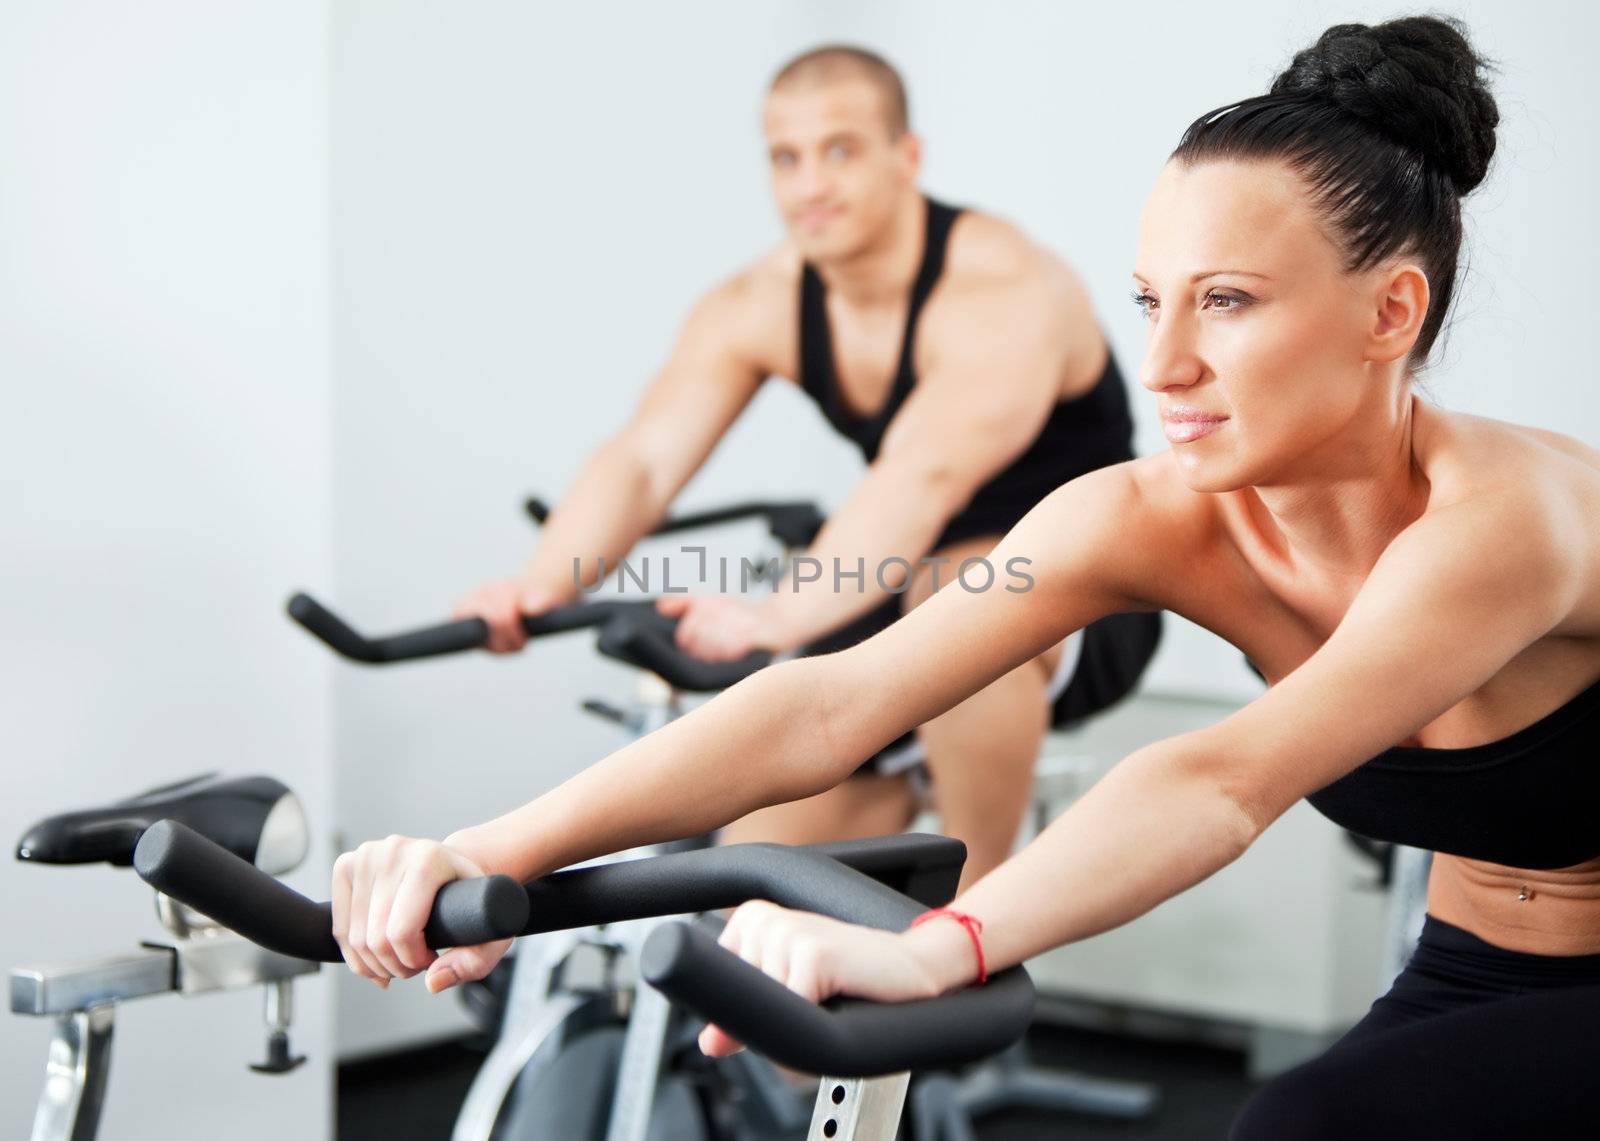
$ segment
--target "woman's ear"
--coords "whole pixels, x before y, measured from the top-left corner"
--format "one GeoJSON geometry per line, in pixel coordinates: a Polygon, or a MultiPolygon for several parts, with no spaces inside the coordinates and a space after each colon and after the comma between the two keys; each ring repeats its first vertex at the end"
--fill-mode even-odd
{"type": "Polygon", "coordinates": [[[1375,277],[1373,321],[1367,352],[1368,360],[1385,363],[1400,359],[1407,355],[1415,344],[1427,315],[1431,295],[1426,275],[1415,263],[1402,263],[1391,267],[1375,277]]]}

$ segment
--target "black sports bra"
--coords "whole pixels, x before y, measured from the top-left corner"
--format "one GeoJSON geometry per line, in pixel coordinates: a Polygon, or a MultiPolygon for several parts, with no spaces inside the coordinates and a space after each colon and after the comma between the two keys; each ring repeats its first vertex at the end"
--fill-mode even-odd
{"type": "Polygon", "coordinates": [[[1506,738],[1478,746],[1445,749],[1404,746],[1392,748],[1307,798],[1318,811],[1348,830],[1376,839],[1524,869],[1565,868],[1600,857],[1600,681],[1548,715],[1506,738]]]}
{"type": "MultiPolygon", "coordinates": [[[[1085,393],[1057,404],[1029,447],[1003,470],[995,474],[947,524],[934,549],[973,537],[1004,534],[1052,490],[1084,473],[1133,458],[1133,425],[1124,381],[1109,350],[1101,378],[1085,393]]],[[[892,386],[883,406],[873,415],[860,416],[844,403],[836,371],[826,307],[826,286],[814,267],[806,263],[802,273],[799,316],[800,383],[838,433],[855,442],[868,464],[875,460],[889,426],[917,382],[913,363],[915,335],[920,314],[942,273],[951,230],[962,211],[928,198],[923,256],[912,290],[892,386]]]]}

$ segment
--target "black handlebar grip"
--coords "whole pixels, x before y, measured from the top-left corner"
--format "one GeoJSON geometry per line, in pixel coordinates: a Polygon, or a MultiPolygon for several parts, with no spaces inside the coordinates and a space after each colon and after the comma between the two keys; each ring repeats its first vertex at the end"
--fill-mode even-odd
{"type": "MultiPolygon", "coordinates": [[[[997,974],[988,985],[916,1003],[885,1006],[843,1000],[823,1009],[802,1000],[692,929],[667,924],[646,942],[641,971],[665,993],[776,1060],[800,1069],[849,1076],[958,1065],[1001,1049],[1025,1031],[1033,998],[1031,982],[1019,967],[997,974]]],[[[524,888],[504,876],[454,882],[441,889],[424,935],[430,947],[464,945],[564,925],[726,906],[757,897],[891,930],[903,929],[919,909],[916,903],[817,852],[766,845],[741,845],[559,873],[524,888]],[[538,898],[539,906],[530,922],[529,899],[538,898]]],[[[134,853],[134,865],[143,880],[270,950],[317,962],[342,958],[331,934],[331,906],[312,902],[181,824],[167,819],[148,828],[134,853]]]]}
{"type": "Polygon", "coordinates": [[[524,616],[522,620],[523,629],[531,637],[535,637],[602,626],[619,615],[653,611],[654,602],[649,600],[608,601],[577,603],[553,609],[535,616],[524,616]]]}
{"type": "MultiPolygon", "coordinates": [[[[337,963],[343,958],[331,932],[331,904],[313,902],[230,852],[176,821],[161,820],[146,830],[134,851],[134,866],[141,879],[163,893],[191,907],[259,945],[295,958],[337,963]]],[[[528,923],[528,893],[509,876],[492,876],[452,882],[437,894],[424,934],[429,947],[465,946],[516,936],[528,923]]]]}
{"type": "Polygon", "coordinates": [[[291,618],[342,656],[367,664],[380,664],[455,653],[484,646],[488,639],[488,626],[479,618],[470,618],[380,638],[370,638],[361,634],[338,616],[303,591],[289,598],[287,610],[291,618]]]}
{"type": "Polygon", "coordinates": [[[951,837],[921,833],[905,833],[896,835],[808,845],[806,849],[855,869],[928,908],[940,907],[949,903],[956,894],[967,851],[964,842],[951,837]]]}
{"type": "Polygon", "coordinates": [[[678,619],[660,614],[652,609],[619,614],[602,628],[596,646],[603,654],[653,672],[677,689],[690,692],[711,692],[725,689],[771,663],[773,655],[766,651],[755,651],[734,661],[710,662],[695,657],[676,646],[675,635],[678,619]]]}
{"type": "MultiPolygon", "coordinates": [[[[695,529],[754,518],[764,519],[770,535],[788,548],[795,549],[808,546],[824,523],[825,517],[816,505],[807,501],[754,501],[668,517],[651,532],[650,536],[662,536],[695,529]]],[[[524,502],[524,510],[534,523],[542,526],[547,522],[551,509],[547,502],[538,497],[528,497],[524,502]]]]}
{"type": "Polygon", "coordinates": [[[769,533],[787,548],[797,550],[809,547],[825,522],[825,516],[814,504],[807,502],[770,504],[766,513],[769,533]]]}
{"type": "MultiPolygon", "coordinates": [[[[484,647],[488,641],[488,624],[475,617],[376,638],[363,635],[332,611],[304,592],[292,595],[286,607],[291,618],[342,656],[366,664],[388,664],[462,652],[484,647]]],[[[522,626],[529,636],[540,636],[601,626],[617,615],[653,609],[649,601],[575,603],[537,616],[523,617],[522,626]]]]}
{"type": "Polygon", "coordinates": [[[915,1002],[887,1004],[841,999],[818,1007],[718,945],[710,934],[685,922],[666,923],[648,937],[640,957],[641,975],[665,995],[775,1061],[795,1069],[841,1077],[864,1077],[915,1069],[956,1067],[995,1053],[1019,1039],[1029,1026],[1034,998],[1032,983],[1022,968],[1012,968],[993,977],[986,985],[915,1002]]]}

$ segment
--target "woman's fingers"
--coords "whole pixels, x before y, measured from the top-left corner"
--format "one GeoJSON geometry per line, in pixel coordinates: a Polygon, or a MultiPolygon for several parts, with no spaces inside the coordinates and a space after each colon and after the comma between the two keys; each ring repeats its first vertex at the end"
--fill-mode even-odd
{"type": "Polygon", "coordinates": [[[353,877],[349,909],[349,947],[361,961],[364,970],[358,972],[382,986],[387,986],[389,975],[369,950],[366,926],[370,913],[371,892],[373,883],[369,865],[372,859],[371,846],[369,842],[357,849],[357,867],[353,877]]]}
{"type": "Polygon", "coordinates": [[[369,896],[366,936],[368,957],[377,961],[390,978],[408,978],[414,973],[401,962],[392,945],[389,934],[389,916],[396,891],[405,873],[405,841],[399,836],[392,835],[378,845],[381,874],[374,880],[369,896]]]}
{"type": "MultiPolygon", "coordinates": [[[[796,914],[768,901],[750,901],[735,910],[719,939],[721,946],[780,982],[790,986],[793,973],[790,963],[792,936],[790,932],[791,918],[796,914]]],[[[698,1045],[707,1056],[722,1057],[738,1052],[745,1047],[715,1024],[705,1026],[699,1036],[698,1045]]],[[[809,976],[802,974],[796,981],[806,986],[809,976]]]]}
{"type": "Polygon", "coordinates": [[[383,985],[393,978],[408,978],[429,967],[437,956],[425,943],[424,931],[438,889],[455,879],[482,874],[475,864],[438,843],[392,836],[382,841],[370,841],[336,860],[333,881],[333,924],[335,938],[353,971],[383,985]]]}
{"type": "Polygon", "coordinates": [[[789,960],[790,936],[782,917],[774,917],[763,924],[758,945],[747,959],[772,978],[787,986],[789,981],[789,960]]]}
{"type": "Polygon", "coordinates": [[[717,1026],[708,1024],[700,1033],[698,1043],[703,1053],[709,1057],[725,1057],[738,1052],[744,1048],[742,1044],[728,1035],[717,1026]]]}
{"type": "Polygon", "coordinates": [[[384,930],[395,957],[408,972],[408,977],[427,968],[437,956],[426,944],[424,930],[432,909],[432,903],[442,883],[437,875],[422,867],[411,867],[403,873],[390,906],[384,930]]]}
{"type": "Polygon", "coordinates": [[[821,942],[807,936],[800,936],[793,941],[785,956],[786,984],[792,991],[813,1002],[820,1001],[823,992],[821,965],[823,950],[821,942]]]}
{"type": "Polygon", "coordinates": [[[376,980],[361,954],[351,944],[350,933],[355,870],[358,865],[358,856],[354,852],[341,854],[334,863],[331,901],[333,933],[348,967],[359,976],[376,980]]]}
{"type": "Polygon", "coordinates": [[[428,968],[425,984],[431,993],[437,993],[461,983],[475,981],[486,977],[503,957],[511,945],[511,939],[477,946],[454,948],[439,956],[428,968]]]}

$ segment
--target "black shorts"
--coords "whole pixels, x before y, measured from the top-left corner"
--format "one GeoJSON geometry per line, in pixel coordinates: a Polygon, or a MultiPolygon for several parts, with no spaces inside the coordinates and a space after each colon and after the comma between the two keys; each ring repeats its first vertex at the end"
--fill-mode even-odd
{"type": "MultiPolygon", "coordinates": [[[[1159,646],[1162,626],[1160,612],[1130,612],[1107,616],[1082,629],[1075,660],[1065,661],[1049,694],[1052,728],[1065,728],[1113,706],[1132,691],[1159,646]]],[[[885,629],[901,616],[899,597],[892,597],[874,610],[837,631],[802,648],[797,656],[811,656],[846,649],[885,629]]],[[[877,752],[857,769],[855,776],[893,776],[923,768],[922,749],[912,730],[877,752]]]]}

